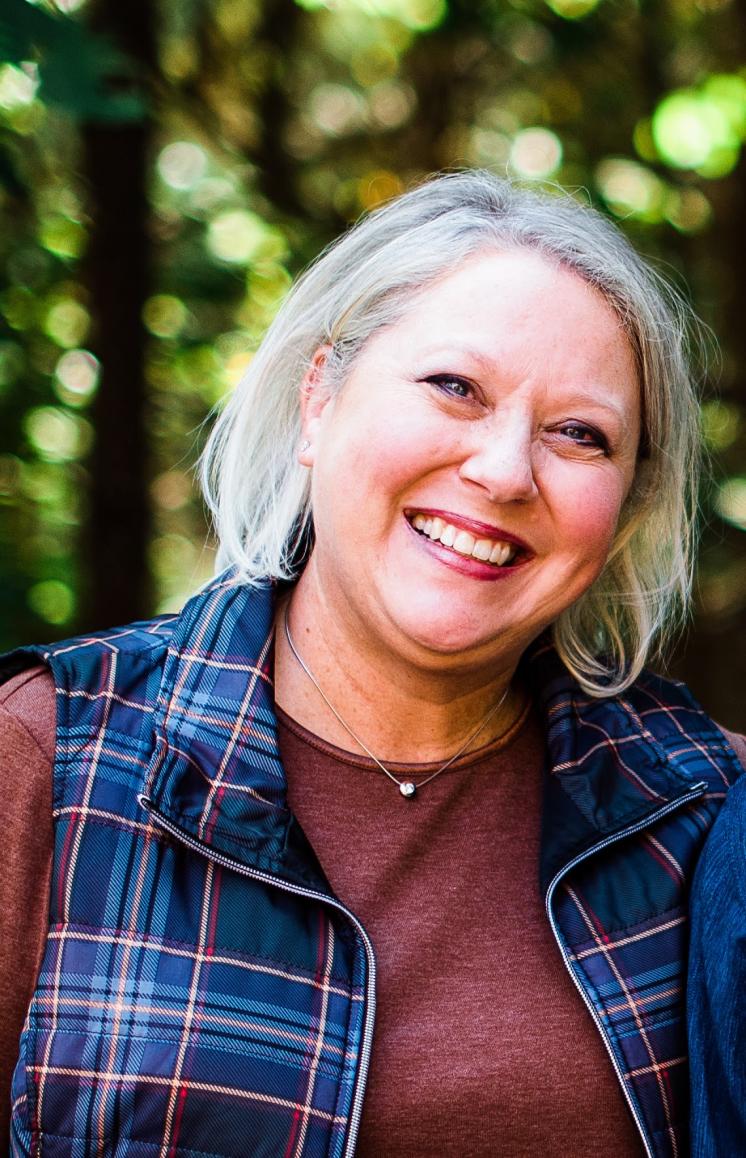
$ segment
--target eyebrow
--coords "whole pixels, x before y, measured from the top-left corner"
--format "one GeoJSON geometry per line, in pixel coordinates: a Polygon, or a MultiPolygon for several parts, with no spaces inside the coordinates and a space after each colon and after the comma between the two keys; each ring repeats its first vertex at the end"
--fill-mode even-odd
{"type": "Polygon", "coordinates": [[[434,346],[423,351],[421,357],[425,358],[436,357],[449,357],[453,355],[465,356],[480,364],[485,368],[493,371],[499,368],[497,363],[487,355],[474,347],[459,343],[450,343],[446,346],[434,346]]]}
{"type": "MultiPolygon", "coordinates": [[[[454,356],[463,356],[472,360],[481,366],[487,372],[499,372],[500,367],[498,363],[477,348],[459,343],[450,344],[446,347],[436,346],[424,350],[421,355],[422,359],[441,358],[448,359],[454,356]]],[[[578,401],[590,404],[611,412],[622,422],[626,422],[628,418],[626,408],[612,399],[606,397],[603,387],[599,387],[598,392],[579,387],[571,389],[571,401],[578,401]]]]}

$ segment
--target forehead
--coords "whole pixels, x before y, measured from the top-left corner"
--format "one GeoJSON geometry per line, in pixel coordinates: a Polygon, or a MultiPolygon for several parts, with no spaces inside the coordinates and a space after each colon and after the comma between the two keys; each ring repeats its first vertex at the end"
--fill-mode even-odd
{"type": "Polygon", "coordinates": [[[537,321],[537,309],[545,327],[561,326],[573,319],[592,323],[626,338],[621,322],[613,307],[602,294],[579,275],[550,257],[528,248],[515,248],[504,250],[477,252],[414,295],[402,319],[448,314],[454,324],[462,324],[471,319],[475,325],[487,323],[487,330],[499,323],[502,316],[508,316],[512,323],[522,319],[527,323],[537,321]]]}
{"type": "Polygon", "coordinates": [[[483,359],[501,365],[509,361],[524,362],[537,373],[543,363],[553,375],[597,378],[602,371],[602,380],[622,379],[634,382],[637,391],[637,368],[632,346],[618,314],[600,292],[574,272],[530,248],[479,252],[415,294],[396,325],[379,334],[382,355],[402,356],[435,346],[445,352],[450,348],[467,348],[483,359]]]}

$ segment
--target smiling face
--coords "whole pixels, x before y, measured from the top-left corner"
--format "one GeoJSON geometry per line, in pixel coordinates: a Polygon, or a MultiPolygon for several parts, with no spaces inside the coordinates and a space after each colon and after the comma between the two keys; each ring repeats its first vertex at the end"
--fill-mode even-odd
{"type": "Polygon", "coordinates": [[[304,433],[310,444],[300,459],[313,468],[312,497],[316,543],[302,582],[313,581],[326,609],[364,645],[432,668],[517,660],[530,642],[592,584],[606,562],[622,505],[633,480],[640,429],[639,385],[632,350],[616,314],[600,295],[576,275],[525,249],[482,253],[417,295],[398,323],[375,334],[364,347],[341,391],[329,397],[323,385],[323,351],[308,379],[304,403],[304,433]]]}

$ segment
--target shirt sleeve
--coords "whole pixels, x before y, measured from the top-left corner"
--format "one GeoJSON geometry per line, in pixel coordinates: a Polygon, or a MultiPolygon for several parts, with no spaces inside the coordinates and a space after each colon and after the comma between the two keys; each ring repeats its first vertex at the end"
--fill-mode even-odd
{"type": "Polygon", "coordinates": [[[3,825],[2,839],[3,867],[0,877],[0,1138],[8,1139],[11,1077],[18,1055],[19,1038],[40,965],[47,932],[51,868],[53,851],[52,780],[55,728],[55,690],[51,675],[46,668],[36,668],[17,676],[0,688],[0,785],[3,825]]]}
{"type": "Polygon", "coordinates": [[[732,787],[708,838],[693,883],[691,902],[691,933],[688,990],[688,1017],[692,1099],[692,1154],[700,1158],[720,1158],[743,1153],[746,1136],[746,976],[746,774],[732,787]]]}

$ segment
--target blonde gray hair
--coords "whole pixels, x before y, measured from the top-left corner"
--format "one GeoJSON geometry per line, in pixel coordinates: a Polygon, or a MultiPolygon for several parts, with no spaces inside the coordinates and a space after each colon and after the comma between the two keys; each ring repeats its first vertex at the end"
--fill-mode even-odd
{"type": "Polygon", "coordinates": [[[618,695],[634,680],[654,650],[659,654],[686,616],[691,588],[700,445],[698,407],[689,362],[691,338],[697,326],[682,296],[634,251],[621,232],[603,216],[566,193],[531,190],[484,171],[466,171],[436,177],[371,213],[322,253],[289,292],[244,376],[214,426],[201,461],[201,481],[219,541],[218,566],[234,565],[243,582],[295,578],[302,569],[313,539],[309,471],[296,461],[301,433],[300,387],[316,349],[329,344],[333,377],[338,389],[368,337],[399,319],[414,295],[479,250],[526,247],[554,260],[595,288],[618,313],[635,355],[642,389],[643,435],[635,480],[622,510],[609,558],[599,578],[552,626],[553,641],[566,666],[590,695],[618,695]]]}

